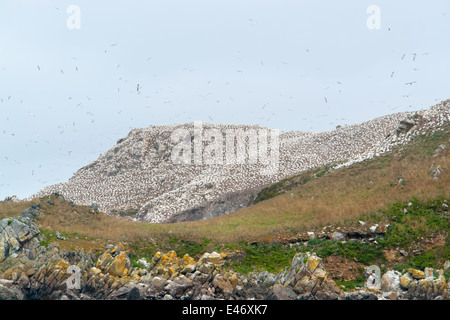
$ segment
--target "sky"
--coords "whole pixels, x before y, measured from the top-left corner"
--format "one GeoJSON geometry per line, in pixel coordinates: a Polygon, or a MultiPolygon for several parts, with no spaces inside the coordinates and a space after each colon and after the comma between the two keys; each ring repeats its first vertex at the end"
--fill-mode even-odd
{"type": "Polygon", "coordinates": [[[78,169],[94,161],[134,128],[197,121],[234,124],[256,124],[283,131],[324,131],[334,129],[337,125],[354,124],[392,113],[425,109],[450,97],[450,0],[370,0],[161,0],[70,0],[0,0],[0,200],[12,195],[24,198],[51,184],[67,181],[78,169]]]}

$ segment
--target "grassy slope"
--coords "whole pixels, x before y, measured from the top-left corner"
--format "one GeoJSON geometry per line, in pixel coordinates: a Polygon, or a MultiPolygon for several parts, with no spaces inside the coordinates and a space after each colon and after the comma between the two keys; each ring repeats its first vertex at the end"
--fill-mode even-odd
{"type": "MultiPolygon", "coordinates": [[[[246,262],[234,266],[248,272],[254,266],[265,266],[271,272],[289,262],[294,253],[294,249],[281,246],[275,241],[283,238],[292,237],[300,232],[317,230],[326,225],[338,225],[354,224],[360,219],[378,219],[377,212],[381,209],[387,209],[392,203],[408,201],[413,198],[425,201],[440,197],[449,198],[450,160],[448,153],[449,147],[439,157],[431,157],[440,144],[449,145],[450,135],[448,126],[445,131],[418,138],[406,147],[398,149],[388,154],[335,171],[328,172],[326,168],[319,168],[287,179],[262,191],[255,205],[231,214],[204,221],[169,224],[152,224],[119,220],[118,218],[92,214],[88,207],[72,206],[65,202],[52,198],[56,205],[49,205],[43,198],[41,209],[45,215],[37,221],[41,229],[48,236],[57,230],[70,239],[63,242],[50,237],[50,241],[58,241],[62,246],[72,248],[76,247],[85,249],[99,246],[108,242],[126,241],[132,244],[136,255],[150,256],[158,250],[165,250],[175,249],[178,254],[189,253],[193,255],[216,249],[239,249],[246,252],[246,262]],[[430,165],[439,163],[444,169],[438,181],[430,176],[430,165]],[[404,186],[397,185],[400,178],[404,180],[404,186]],[[261,244],[249,246],[252,241],[261,244]]],[[[18,215],[29,203],[8,203],[0,202],[0,218],[18,215]]],[[[330,254],[339,254],[339,248],[331,243],[312,243],[307,247],[317,251],[329,249],[330,254]]],[[[375,260],[382,260],[375,251],[375,260]]],[[[364,252],[363,248],[352,248],[364,252]]]]}

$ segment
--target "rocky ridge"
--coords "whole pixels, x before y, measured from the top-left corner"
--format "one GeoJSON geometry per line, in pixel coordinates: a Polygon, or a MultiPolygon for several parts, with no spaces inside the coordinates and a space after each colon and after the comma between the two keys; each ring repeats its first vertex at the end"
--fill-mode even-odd
{"type": "Polygon", "coordinates": [[[205,253],[198,259],[185,255],[179,258],[174,251],[165,253],[157,252],[149,262],[144,259],[137,260],[137,266],[133,266],[129,257],[130,249],[126,243],[112,244],[108,245],[102,250],[92,250],[87,251],[62,249],[53,243],[45,247],[39,243],[42,237],[32,219],[24,216],[0,220],[0,251],[2,255],[0,261],[0,300],[26,300],[30,299],[51,300],[90,300],[94,299],[111,300],[174,300],[200,300],[223,299],[232,300],[267,299],[290,300],[348,300],[449,299],[449,287],[441,270],[434,270],[427,268],[423,271],[412,269],[403,274],[390,270],[386,272],[379,278],[368,270],[366,287],[356,290],[345,291],[333,281],[323,265],[322,259],[313,253],[297,254],[293,257],[290,268],[275,274],[266,271],[249,273],[245,275],[226,268],[225,263],[233,258],[233,253],[205,253]]]}
{"type": "MultiPolygon", "coordinates": [[[[282,132],[279,136],[279,153],[277,170],[267,173],[267,163],[253,163],[197,164],[193,162],[186,164],[178,164],[173,161],[173,151],[178,142],[173,140],[173,133],[179,131],[188,132],[195,150],[196,123],[164,126],[153,126],[146,128],[132,130],[127,137],[120,139],[114,147],[102,155],[94,162],[76,172],[73,177],[66,182],[46,187],[28,199],[55,193],[61,194],[67,199],[81,205],[90,205],[95,202],[103,212],[126,211],[136,213],[135,220],[158,223],[172,221],[174,217],[181,214],[183,220],[188,220],[191,212],[198,219],[225,214],[237,209],[232,199],[241,193],[246,196],[239,204],[240,208],[250,202],[252,195],[247,192],[262,187],[311,168],[333,163],[337,168],[377,156],[390,150],[395,146],[406,143],[416,135],[424,134],[430,130],[437,131],[450,120],[450,99],[423,111],[392,114],[354,125],[344,126],[331,131],[315,133],[309,132],[282,132]]],[[[203,136],[201,142],[204,150],[221,145],[207,133],[213,132],[224,138],[222,146],[225,151],[227,143],[227,132],[243,133],[244,140],[247,134],[253,135],[261,130],[271,136],[274,131],[258,126],[201,123],[203,136]]],[[[244,147],[240,144],[241,151],[248,158],[253,150],[250,146],[244,147]]],[[[233,140],[234,146],[238,149],[237,140],[233,140]]]]}

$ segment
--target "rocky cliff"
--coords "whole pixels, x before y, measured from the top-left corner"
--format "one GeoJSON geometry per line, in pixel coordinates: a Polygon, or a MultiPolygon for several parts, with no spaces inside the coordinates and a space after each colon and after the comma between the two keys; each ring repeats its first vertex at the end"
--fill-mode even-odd
{"type": "Polygon", "coordinates": [[[80,169],[66,182],[47,187],[29,198],[58,193],[78,204],[89,205],[96,202],[102,212],[128,212],[137,220],[157,223],[162,222],[202,219],[229,213],[251,203],[254,190],[305,170],[331,163],[343,166],[370,158],[388,151],[394,146],[407,142],[412,136],[424,133],[428,130],[437,130],[450,119],[450,99],[421,112],[393,114],[357,124],[340,127],[335,130],[317,133],[307,132],[279,132],[258,126],[199,123],[151,127],[132,130],[127,137],[119,140],[116,145],[92,163],[80,169]]]}

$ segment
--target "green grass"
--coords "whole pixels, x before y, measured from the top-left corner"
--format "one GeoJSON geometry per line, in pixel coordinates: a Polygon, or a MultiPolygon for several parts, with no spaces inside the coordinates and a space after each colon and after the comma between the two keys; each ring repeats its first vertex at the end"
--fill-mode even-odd
{"type": "MultiPolygon", "coordinates": [[[[447,236],[447,243],[444,245],[439,245],[432,248],[424,251],[418,255],[411,257],[404,263],[396,265],[394,269],[401,271],[409,269],[407,268],[412,268],[416,269],[423,270],[427,267],[438,269],[442,269],[446,260],[450,260],[450,250],[449,239],[447,236]]],[[[450,275],[450,268],[445,272],[447,280],[450,275]]]]}
{"type": "MultiPolygon", "coordinates": [[[[405,151],[413,150],[415,151],[420,150],[420,153],[414,152],[414,155],[419,158],[425,158],[429,157],[433,155],[438,146],[444,142],[446,145],[445,141],[448,137],[449,132],[446,130],[442,131],[436,131],[430,134],[422,136],[421,138],[411,142],[404,147],[405,151]]],[[[405,154],[409,154],[406,151],[405,154]]]]}
{"type": "Polygon", "coordinates": [[[289,247],[278,244],[272,244],[256,243],[252,244],[246,243],[241,243],[237,246],[233,246],[233,248],[239,248],[245,255],[243,259],[228,264],[228,267],[238,272],[246,274],[253,271],[260,271],[265,270],[269,272],[277,272],[285,268],[290,266],[293,257],[297,251],[289,247]]]}
{"type": "Polygon", "coordinates": [[[360,288],[365,286],[365,278],[363,275],[359,275],[353,280],[344,281],[342,280],[336,280],[335,282],[338,286],[340,285],[344,286],[343,289],[343,291],[347,291],[352,290],[357,288],[355,287],[360,287],[360,288]]]}
{"type": "MultiPolygon", "coordinates": [[[[319,257],[324,258],[331,256],[338,256],[348,260],[355,260],[367,266],[372,265],[387,265],[388,261],[384,255],[384,250],[394,248],[406,248],[418,242],[439,232],[446,232],[446,244],[427,250],[416,256],[412,257],[399,267],[405,269],[410,267],[423,270],[425,267],[442,268],[445,261],[450,259],[450,242],[448,234],[450,230],[449,219],[445,213],[445,205],[449,200],[438,196],[438,198],[423,202],[416,199],[402,203],[394,203],[388,209],[375,213],[369,213],[365,217],[378,221],[383,217],[390,225],[385,236],[376,238],[378,243],[353,241],[342,242],[324,239],[313,239],[307,242],[306,246],[291,247],[278,244],[255,243],[251,244],[241,242],[237,244],[224,246],[224,248],[244,251],[245,255],[243,259],[234,262],[229,266],[237,271],[244,273],[260,270],[266,270],[270,272],[278,271],[289,266],[292,258],[296,252],[315,252],[319,257]]],[[[351,283],[343,284],[348,288],[356,286],[361,282],[357,279],[351,283]]]]}
{"type": "Polygon", "coordinates": [[[282,180],[261,189],[256,196],[253,204],[259,203],[259,202],[273,198],[301,185],[303,185],[315,178],[319,178],[329,172],[330,166],[326,165],[321,167],[313,169],[307,170],[307,171],[282,180]]]}
{"type": "Polygon", "coordinates": [[[40,234],[44,236],[45,238],[45,240],[41,240],[40,243],[41,246],[47,247],[52,241],[50,235],[51,234],[50,231],[44,229],[40,229],[40,234]]]}
{"type": "Polygon", "coordinates": [[[130,244],[130,254],[129,254],[131,262],[134,263],[141,258],[145,258],[146,260],[150,262],[152,258],[156,253],[158,251],[154,243],[151,242],[147,240],[140,239],[130,244]]]}
{"type": "Polygon", "coordinates": [[[414,198],[410,202],[404,203],[396,202],[387,210],[381,211],[386,215],[390,222],[390,227],[382,244],[387,248],[393,248],[398,246],[407,247],[422,238],[426,238],[439,231],[450,232],[450,218],[442,213],[445,209],[444,205],[448,203],[450,198],[440,197],[426,202],[422,202],[414,198]]]}
{"type": "Polygon", "coordinates": [[[189,241],[180,239],[176,237],[170,237],[166,241],[157,243],[158,244],[141,239],[132,243],[130,257],[132,257],[132,262],[144,257],[147,261],[151,261],[152,257],[159,251],[164,252],[172,251],[172,250],[176,252],[177,256],[181,257],[187,254],[192,257],[200,257],[204,253],[210,251],[214,248],[212,241],[204,237],[197,242],[195,241],[189,241]]]}
{"type": "Polygon", "coordinates": [[[207,249],[212,249],[212,241],[205,237],[199,240],[199,242],[183,240],[176,237],[170,237],[168,243],[169,241],[169,247],[176,252],[178,256],[184,256],[186,253],[192,257],[198,256],[209,250],[207,249]]]}
{"type": "Polygon", "coordinates": [[[302,251],[314,251],[319,257],[324,258],[334,255],[351,260],[356,260],[366,265],[378,264],[382,264],[386,262],[383,254],[382,247],[378,245],[370,243],[361,243],[357,241],[353,241],[341,242],[332,240],[320,239],[313,239],[308,242],[306,247],[302,248],[302,251]]]}

